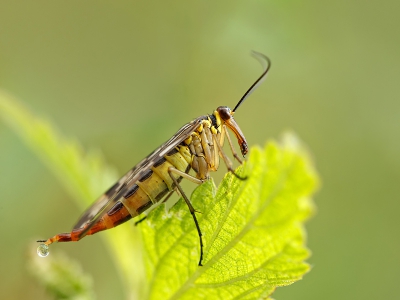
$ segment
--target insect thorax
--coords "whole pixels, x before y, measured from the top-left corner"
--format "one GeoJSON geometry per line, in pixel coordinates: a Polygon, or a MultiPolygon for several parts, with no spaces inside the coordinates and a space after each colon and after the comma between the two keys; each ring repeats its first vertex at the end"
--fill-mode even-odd
{"type": "Polygon", "coordinates": [[[217,171],[219,164],[219,156],[218,149],[215,144],[215,140],[217,140],[221,143],[223,143],[223,139],[221,142],[221,129],[219,117],[214,114],[204,117],[197,129],[181,144],[189,150],[191,157],[190,165],[196,174],[197,179],[205,179],[209,178],[209,171],[217,171]]]}

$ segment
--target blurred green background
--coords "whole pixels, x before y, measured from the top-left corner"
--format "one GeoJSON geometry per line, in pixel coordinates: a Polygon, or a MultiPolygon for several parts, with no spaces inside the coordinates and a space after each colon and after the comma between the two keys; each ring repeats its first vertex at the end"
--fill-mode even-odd
{"type": "MultiPolygon", "coordinates": [[[[314,267],[302,280],[289,287],[277,289],[274,299],[399,299],[400,259],[399,222],[400,196],[400,122],[399,79],[400,25],[398,1],[252,1],[41,1],[14,1],[0,1],[0,87],[15,95],[35,112],[52,120],[65,135],[78,138],[85,148],[101,149],[106,159],[122,174],[172,135],[183,124],[222,105],[233,106],[261,72],[260,66],[249,54],[253,49],[266,54],[272,59],[272,69],[266,81],[237,112],[236,118],[251,145],[262,144],[269,138],[278,138],[285,129],[293,129],[311,149],[322,178],[322,188],[316,197],[318,213],[307,226],[309,238],[308,245],[313,254],[309,261],[314,267]]],[[[27,253],[32,241],[70,229],[81,212],[53,175],[4,123],[0,122],[0,210],[1,268],[0,299],[50,299],[26,270],[27,253]]],[[[116,270],[100,238],[95,236],[83,242],[62,245],[63,250],[81,263],[85,271],[93,275],[95,291],[99,299],[122,299],[125,294],[116,270]]]]}

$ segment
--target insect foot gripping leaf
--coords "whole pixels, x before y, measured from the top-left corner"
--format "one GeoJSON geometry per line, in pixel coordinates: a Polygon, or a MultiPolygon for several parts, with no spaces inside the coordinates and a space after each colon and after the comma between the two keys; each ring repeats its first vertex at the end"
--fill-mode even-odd
{"type": "Polygon", "coordinates": [[[145,246],[147,272],[149,285],[146,299],[264,299],[271,295],[276,287],[288,285],[300,279],[311,267],[304,261],[310,254],[304,245],[305,241],[304,221],[313,213],[312,195],[318,184],[318,177],[305,150],[293,134],[286,134],[282,143],[269,142],[263,150],[257,147],[252,149],[248,162],[237,170],[238,174],[248,176],[247,180],[242,181],[227,173],[217,190],[212,180],[198,187],[193,193],[191,200],[196,209],[201,212],[198,216],[205,243],[204,252],[204,267],[197,266],[199,251],[198,237],[191,217],[184,202],[180,201],[166,213],[163,207],[157,208],[144,223],[142,227],[145,246]]]}

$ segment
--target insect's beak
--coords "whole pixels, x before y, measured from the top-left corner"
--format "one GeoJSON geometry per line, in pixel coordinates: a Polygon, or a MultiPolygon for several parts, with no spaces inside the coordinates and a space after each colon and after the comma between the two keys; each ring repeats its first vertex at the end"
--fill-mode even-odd
{"type": "Polygon", "coordinates": [[[242,155],[245,156],[248,152],[248,147],[247,142],[241,130],[238,125],[235,121],[232,115],[229,119],[225,120],[224,120],[226,125],[235,135],[238,141],[241,151],[242,155]]]}

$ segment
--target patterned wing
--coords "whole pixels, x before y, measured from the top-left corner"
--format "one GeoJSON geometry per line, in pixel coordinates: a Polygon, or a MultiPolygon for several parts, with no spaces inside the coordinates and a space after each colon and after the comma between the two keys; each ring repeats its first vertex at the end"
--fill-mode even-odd
{"type": "Polygon", "coordinates": [[[112,208],[115,204],[126,192],[141,176],[145,171],[152,167],[152,165],[187,138],[200,125],[202,120],[206,118],[206,116],[201,116],[180,128],[176,134],[140,162],[129,171],[114,185],[85,211],[74,227],[74,230],[85,226],[85,230],[81,233],[80,238],[86,235],[87,231],[108,211],[112,208]]]}

